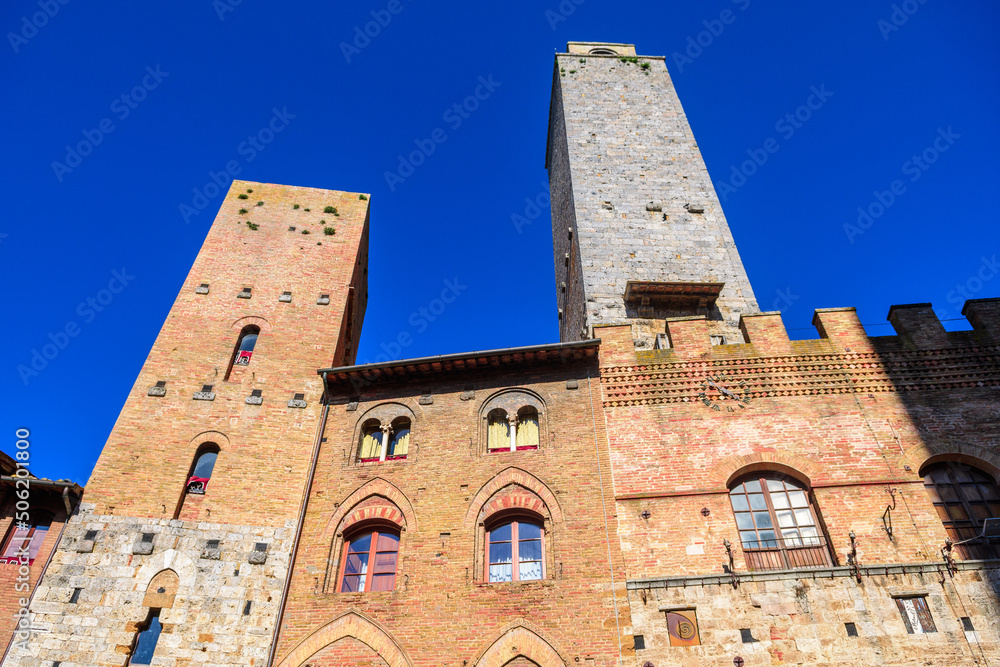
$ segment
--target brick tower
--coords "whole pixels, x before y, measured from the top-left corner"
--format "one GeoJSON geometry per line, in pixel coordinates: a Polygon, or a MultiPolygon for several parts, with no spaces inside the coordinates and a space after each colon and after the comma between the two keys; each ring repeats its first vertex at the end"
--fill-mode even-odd
{"type": "Polygon", "coordinates": [[[566,53],[556,55],[545,167],[549,169],[561,341],[590,337],[594,325],[630,323],[638,346],[653,348],[657,333],[665,333],[665,318],[706,315],[715,342],[744,342],[738,326],[740,314],[758,312],[757,303],[705,164],[661,56],[637,58],[634,45],[570,42],[566,53]]]}
{"type": "Polygon", "coordinates": [[[35,626],[47,632],[46,641],[29,642],[30,651],[11,651],[6,665],[67,664],[143,664],[144,638],[158,631],[158,655],[170,655],[177,665],[264,665],[271,644],[322,414],[322,381],[315,368],[352,363],[366,302],[368,200],[360,194],[237,181],[233,184],[123,408],[92,475],[81,512],[74,516],[32,606],[35,626]]]}

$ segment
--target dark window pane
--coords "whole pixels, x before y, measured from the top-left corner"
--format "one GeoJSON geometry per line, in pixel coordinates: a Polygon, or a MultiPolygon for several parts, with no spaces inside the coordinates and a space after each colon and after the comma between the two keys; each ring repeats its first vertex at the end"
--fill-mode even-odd
{"type": "Polygon", "coordinates": [[[193,472],[193,476],[207,479],[211,478],[217,458],[217,453],[213,452],[204,452],[199,456],[193,472]]]}
{"type": "Polygon", "coordinates": [[[350,546],[350,552],[362,552],[366,553],[370,550],[372,533],[368,533],[351,541],[350,546]]]}
{"type": "Polygon", "coordinates": [[[510,563],[512,560],[512,553],[511,544],[508,542],[502,542],[500,543],[491,543],[489,557],[491,563],[510,563]]]}
{"type": "Polygon", "coordinates": [[[542,546],[540,540],[529,540],[527,541],[519,541],[518,548],[518,556],[520,561],[540,561],[542,558],[542,546]]]}
{"type": "Polygon", "coordinates": [[[247,351],[252,352],[254,349],[256,341],[258,337],[257,334],[247,334],[242,340],[240,346],[240,351],[247,351]]]}
{"type": "Polygon", "coordinates": [[[519,540],[530,539],[541,539],[541,528],[536,525],[528,523],[518,523],[518,536],[519,540]]]}
{"type": "Polygon", "coordinates": [[[490,541],[494,542],[507,541],[511,541],[511,524],[508,523],[495,528],[490,531],[490,541]]]}
{"type": "Polygon", "coordinates": [[[364,590],[363,586],[364,582],[364,576],[345,576],[342,584],[341,592],[359,592],[364,590]]]}
{"type": "Polygon", "coordinates": [[[367,566],[369,557],[368,553],[362,553],[358,554],[349,554],[346,561],[345,568],[345,574],[363,574],[367,572],[367,566]]]}

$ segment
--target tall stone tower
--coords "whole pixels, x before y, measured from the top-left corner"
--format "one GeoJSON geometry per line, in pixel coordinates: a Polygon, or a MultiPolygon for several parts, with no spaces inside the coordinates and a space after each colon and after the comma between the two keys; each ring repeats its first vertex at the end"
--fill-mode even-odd
{"type": "Polygon", "coordinates": [[[4,665],[69,664],[148,664],[153,645],[177,665],[266,665],[285,583],[299,516],[324,413],[322,380],[315,369],[353,363],[366,303],[368,199],[362,194],[236,181],[232,187],[130,393],[92,475],[80,513],[74,516],[32,605],[35,626],[47,632],[45,641],[28,642],[29,651],[12,651],[4,665]]]}
{"type": "Polygon", "coordinates": [[[588,337],[594,325],[631,323],[635,343],[641,348],[654,347],[657,333],[665,333],[666,318],[705,315],[714,342],[744,342],[738,323],[741,314],[758,312],[756,301],[717,196],[662,57],[636,57],[634,45],[570,42],[566,53],[556,55],[545,167],[549,170],[561,340],[568,341],[588,337]]]}

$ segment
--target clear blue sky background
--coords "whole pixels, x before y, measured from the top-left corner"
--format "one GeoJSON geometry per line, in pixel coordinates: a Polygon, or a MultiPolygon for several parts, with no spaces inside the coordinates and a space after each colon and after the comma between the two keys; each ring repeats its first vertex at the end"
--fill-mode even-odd
{"type": "MultiPolygon", "coordinates": [[[[781,148],[723,204],[762,309],[781,309],[793,337],[813,338],[812,309],[856,305],[865,324],[883,324],[890,304],[932,301],[944,318],[960,318],[960,298],[948,293],[963,284],[975,298],[1000,295],[1000,276],[976,283],[984,259],[1000,253],[995,211],[1000,135],[997,121],[1000,5],[962,0],[909,0],[905,24],[889,32],[894,2],[869,0],[826,3],[702,0],[697,3],[579,0],[512,3],[401,1],[402,11],[348,62],[340,47],[388,3],[268,3],[246,0],[220,15],[220,3],[69,2],[25,41],[10,39],[39,8],[36,0],[9,0],[0,8],[3,142],[0,277],[3,285],[0,380],[0,450],[13,451],[16,427],[30,428],[36,473],[85,482],[223,197],[219,194],[187,225],[177,209],[232,159],[248,180],[372,192],[370,300],[358,359],[373,360],[402,331],[414,334],[405,357],[552,342],[558,338],[548,209],[519,235],[510,218],[545,189],[544,156],[553,56],[568,40],[632,42],[644,55],[664,55],[717,188],[768,137],[781,148]],[[449,138],[393,192],[383,174],[439,126],[449,138]],[[16,368],[71,321],[81,332],[26,386],[16,368]],[[907,190],[852,244],[843,227],[898,178],[907,190]],[[417,333],[407,318],[438,295],[446,278],[469,287],[424,333],[417,333]],[[115,129],[60,182],[51,165],[107,117],[115,129]],[[444,121],[443,112],[473,92],[481,75],[501,84],[457,130],[444,121]],[[904,162],[932,145],[941,127],[960,136],[915,183],[903,171],[904,162]],[[275,107],[296,116],[251,162],[237,147],[267,124],[275,107]],[[123,269],[135,279],[90,321],[76,309],[123,269]],[[834,93],[790,138],[775,123],[806,102],[812,85],[834,93]],[[116,99],[142,83],[149,67],[169,74],[126,116],[116,99]],[[734,19],[687,63],[674,59],[727,8],[734,19]],[[517,309],[518,317],[496,317],[497,308],[517,309]]],[[[893,333],[888,326],[871,326],[871,334],[893,333]]]]}

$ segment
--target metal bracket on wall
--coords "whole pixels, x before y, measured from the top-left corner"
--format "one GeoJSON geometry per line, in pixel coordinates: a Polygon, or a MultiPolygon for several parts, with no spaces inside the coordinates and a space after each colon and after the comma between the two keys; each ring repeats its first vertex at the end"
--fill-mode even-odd
{"type": "Polygon", "coordinates": [[[729,563],[723,566],[724,570],[725,571],[730,574],[731,580],[731,584],[735,590],[740,587],[740,578],[734,567],[734,556],[732,546],[728,539],[724,539],[723,543],[727,552],[729,563]]]}
{"type": "Polygon", "coordinates": [[[891,540],[893,539],[893,530],[891,514],[896,508],[896,499],[895,495],[898,489],[893,488],[889,488],[888,491],[892,499],[892,505],[887,506],[882,516],[883,529],[891,540]]]}

